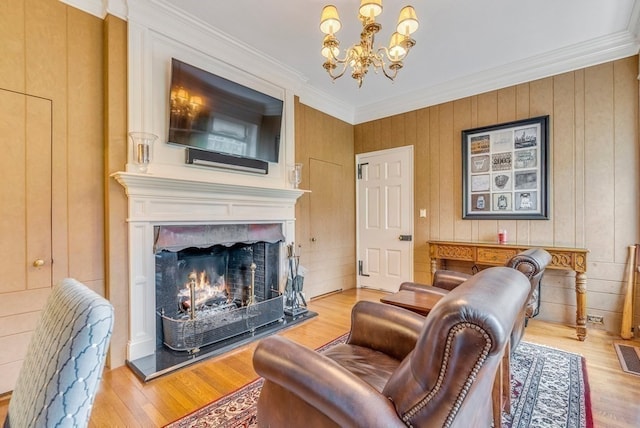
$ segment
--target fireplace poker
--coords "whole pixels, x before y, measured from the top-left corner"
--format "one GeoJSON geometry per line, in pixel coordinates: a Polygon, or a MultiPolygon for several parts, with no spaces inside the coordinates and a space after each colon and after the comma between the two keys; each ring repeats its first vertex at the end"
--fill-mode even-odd
{"type": "Polygon", "coordinates": [[[253,305],[256,303],[255,300],[255,273],[257,266],[256,264],[252,262],[250,266],[251,274],[250,291],[250,295],[247,304],[247,306],[253,305]]]}
{"type": "Polygon", "coordinates": [[[190,302],[189,315],[191,320],[195,320],[195,315],[196,299],[195,294],[196,281],[194,277],[191,277],[190,283],[189,284],[190,298],[190,302]]]}

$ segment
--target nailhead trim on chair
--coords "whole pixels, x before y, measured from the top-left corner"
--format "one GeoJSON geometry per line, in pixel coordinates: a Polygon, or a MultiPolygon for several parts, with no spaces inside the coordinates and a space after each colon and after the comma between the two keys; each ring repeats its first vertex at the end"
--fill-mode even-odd
{"type": "Polygon", "coordinates": [[[481,332],[486,342],[484,347],[470,374],[460,392],[442,428],[450,427],[463,401],[476,378],[479,370],[486,360],[490,349],[492,345],[491,339],[484,329],[477,325],[466,322],[457,325],[451,328],[447,337],[444,356],[444,363],[441,367],[436,384],[430,393],[411,409],[403,415],[402,420],[408,427],[413,427],[410,420],[424,407],[428,404],[431,400],[439,391],[442,386],[447,369],[451,351],[452,341],[459,332],[469,328],[477,330],[481,332]]]}
{"type": "MultiPolygon", "coordinates": [[[[533,273],[540,270],[541,269],[538,263],[535,263],[529,260],[521,260],[523,261],[519,261],[511,267],[517,270],[518,270],[524,274],[525,273],[518,269],[518,266],[523,265],[527,265],[531,266],[531,273],[533,273]]],[[[529,279],[531,279],[533,275],[531,274],[525,274],[529,279]]]]}

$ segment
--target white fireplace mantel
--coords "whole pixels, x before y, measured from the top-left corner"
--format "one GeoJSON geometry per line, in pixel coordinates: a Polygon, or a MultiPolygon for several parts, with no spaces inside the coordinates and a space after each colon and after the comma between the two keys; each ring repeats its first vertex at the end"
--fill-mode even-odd
{"type": "MultiPolygon", "coordinates": [[[[227,220],[236,221],[247,215],[246,210],[260,209],[262,220],[281,219],[294,219],[294,207],[297,199],[306,191],[298,189],[263,187],[178,178],[139,173],[117,172],[111,175],[124,187],[129,198],[129,221],[149,221],[151,216],[158,221],[204,221],[216,219],[220,221],[227,220]],[[176,205],[180,212],[175,211],[176,205]]],[[[255,220],[255,213],[250,213],[250,220],[255,220]]]]}
{"type": "MultiPolygon", "coordinates": [[[[156,346],[154,227],[158,225],[177,224],[281,223],[286,242],[295,241],[295,203],[306,191],[299,189],[266,187],[188,179],[130,172],[117,172],[110,175],[125,188],[128,197],[129,287],[129,337],[127,349],[127,359],[131,361],[154,354],[156,346]]],[[[281,279],[286,269],[286,263],[281,264],[281,279]]]]}

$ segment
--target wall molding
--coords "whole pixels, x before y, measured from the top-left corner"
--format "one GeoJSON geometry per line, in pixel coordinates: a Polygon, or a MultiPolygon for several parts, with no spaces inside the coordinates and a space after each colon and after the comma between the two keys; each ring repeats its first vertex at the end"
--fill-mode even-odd
{"type": "Polygon", "coordinates": [[[212,27],[202,20],[185,14],[164,0],[59,0],[95,15],[104,17],[107,12],[143,26],[150,30],[183,43],[246,73],[252,74],[282,87],[299,96],[302,103],[351,124],[356,124],[411,111],[466,97],[587,67],[637,54],[639,50],[640,16],[640,0],[636,0],[626,31],[558,49],[554,51],[456,79],[421,90],[401,94],[381,102],[357,107],[349,105],[309,85],[307,77],[298,71],[212,27]]]}
{"type": "Polygon", "coordinates": [[[419,109],[523,83],[528,82],[627,57],[638,53],[638,39],[632,34],[626,31],[617,34],[566,47],[547,53],[464,77],[418,91],[402,94],[392,99],[386,100],[384,104],[378,103],[358,108],[353,123],[357,124],[419,109]]]}

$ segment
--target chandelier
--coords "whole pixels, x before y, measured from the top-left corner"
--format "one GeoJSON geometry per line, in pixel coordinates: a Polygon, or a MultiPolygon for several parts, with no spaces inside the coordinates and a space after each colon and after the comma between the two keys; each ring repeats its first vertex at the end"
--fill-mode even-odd
{"type": "Polygon", "coordinates": [[[171,105],[171,113],[175,115],[190,118],[194,118],[197,114],[203,104],[201,96],[191,96],[188,91],[182,87],[179,87],[172,90],[170,95],[171,105]]]}
{"type": "Polygon", "coordinates": [[[326,59],[323,66],[334,81],[343,76],[348,66],[351,67],[351,76],[358,81],[358,87],[362,86],[363,79],[372,65],[376,73],[381,70],[387,78],[393,81],[401,68],[409,50],[415,45],[415,40],[411,39],[411,34],[415,32],[419,25],[414,8],[410,6],[404,7],[400,13],[396,30],[392,35],[388,47],[374,47],[375,35],[381,30],[381,25],[374,20],[382,11],[382,0],[361,0],[359,11],[359,18],[362,24],[362,31],[360,35],[360,42],[348,48],[341,59],[340,54],[339,40],[334,35],[341,29],[341,25],[336,6],[328,5],[323,8],[320,23],[320,29],[325,35],[323,42],[322,54],[326,59]]]}

